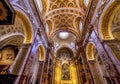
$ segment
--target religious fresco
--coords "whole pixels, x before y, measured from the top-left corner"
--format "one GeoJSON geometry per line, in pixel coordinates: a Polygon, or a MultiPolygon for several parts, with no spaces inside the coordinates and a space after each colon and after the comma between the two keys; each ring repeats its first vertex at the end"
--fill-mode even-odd
{"type": "Polygon", "coordinates": [[[120,68],[119,64],[120,54],[120,46],[119,44],[120,40],[119,36],[120,28],[119,29],[120,23],[120,11],[116,14],[117,10],[119,10],[120,6],[120,0],[0,0],[0,21],[6,21],[1,23],[0,32],[0,84],[108,84],[120,84],[120,68]],[[9,10],[12,11],[7,1],[9,1],[16,10],[16,19],[14,25],[5,25],[12,23],[5,22],[13,17],[9,16],[14,12],[9,12],[9,10]],[[14,48],[18,48],[18,54],[14,52],[14,48]],[[10,49],[11,45],[14,45],[14,47],[10,49]],[[114,39],[109,37],[113,35],[114,39]],[[113,6],[110,5],[113,4],[113,6]]]}
{"type": "Polygon", "coordinates": [[[57,51],[57,56],[58,58],[67,57],[69,59],[71,59],[73,57],[73,53],[71,49],[64,47],[60,49],[57,51]]]}
{"type": "Polygon", "coordinates": [[[70,72],[69,65],[65,63],[62,65],[62,80],[70,80],[70,72]]]}
{"type": "Polygon", "coordinates": [[[0,25],[13,24],[15,15],[15,12],[8,1],[9,0],[1,0],[0,3],[0,25]]]}

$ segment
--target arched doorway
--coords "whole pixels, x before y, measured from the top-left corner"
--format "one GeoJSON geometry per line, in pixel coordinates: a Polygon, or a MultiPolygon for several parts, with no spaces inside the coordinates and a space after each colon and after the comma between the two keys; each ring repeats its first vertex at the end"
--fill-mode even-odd
{"type": "Polygon", "coordinates": [[[90,43],[87,44],[86,48],[86,52],[87,58],[90,68],[94,81],[95,84],[106,84],[106,82],[104,78],[104,74],[103,76],[104,72],[103,69],[104,71],[104,65],[100,57],[96,48],[94,44],[90,42],[90,43]]]}
{"type": "MultiPolygon", "coordinates": [[[[5,72],[3,76],[11,74],[11,76],[12,76],[14,75],[11,73],[15,71],[17,72],[19,71],[19,67],[17,71],[16,68],[18,65],[19,64],[21,67],[21,65],[23,61],[25,56],[22,57],[24,58],[20,61],[18,61],[20,54],[22,49],[21,49],[23,45],[21,44],[27,44],[32,42],[33,38],[33,34],[31,25],[27,17],[24,13],[17,11],[16,12],[15,20],[14,24],[10,25],[0,25],[0,29],[1,27],[2,31],[0,31],[0,47],[1,57],[7,58],[11,58],[11,61],[10,59],[6,60],[4,60],[5,63],[3,65],[3,59],[1,58],[0,67],[4,65],[7,66],[9,65],[9,67],[5,69],[3,66],[1,70],[2,73],[4,70],[4,69],[8,71],[6,72],[5,72]],[[18,55],[17,53],[13,54],[14,52],[14,47],[13,48],[9,47],[8,46],[15,46],[16,49],[17,47],[18,51],[18,55]],[[12,52],[7,54],[6,53],[6,52],[12,52]],[[6,56],[8,55],[11,57],[6,56]],[[7,46],[7,48],[5,47],[7,46]],[[16,62],[20,62],[18,63],[16,62]],[[6,63],[8,64],[5,64],[6,63]]],[[[3,78],[3,81],[0,83],[4,83],[8,82],[4,80],[8,80],[10,78],[6,79],[3,78]]],[[[13,80],[16,78],[11,79],[13,78],[11,77],[10,81],[11,80],[13,80]]],[[[26,53],[28,52],[23,52],[26,53]]],[[[15,75],[17,75],[16,73],[15,75]]]]}
{"type": "Polygon", "coordinates": [[[40,45],[38,49],[39,55],[39,61],[44,61],[45,59],[45,49],[43,45],[40,45]]]}
{"type": "Polygon", "coordinates": [[[70,48],[66,47],[63,47],[59,49],[58,50],[56,54],[56,58],[55,69],[55,84],[78,84],[78,81],[76,67],[75,62],[71,61],[72,60],[74,56],[73,52],[70,48]]]}

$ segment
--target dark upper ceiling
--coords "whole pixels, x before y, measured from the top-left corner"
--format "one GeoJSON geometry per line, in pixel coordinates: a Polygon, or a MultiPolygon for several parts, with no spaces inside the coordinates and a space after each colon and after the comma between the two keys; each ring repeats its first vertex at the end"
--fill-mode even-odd
{"type": "Polygon", "coordinates": [[[15,15],[15,12],[10,4],[8,0],[0,0],[0,25],[2,25],[13,24],[15,15]]]}

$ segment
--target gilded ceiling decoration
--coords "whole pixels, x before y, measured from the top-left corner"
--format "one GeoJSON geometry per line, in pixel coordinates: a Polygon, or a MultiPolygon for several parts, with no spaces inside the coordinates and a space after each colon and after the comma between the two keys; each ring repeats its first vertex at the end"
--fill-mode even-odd
{"type": "Polygon", "coordinates": [[[1,41],[0,44],[1,48],[0,49],[5,46],[9,45],[13,45],[18,47],[19,49],[23,43],[24,39],[24,37],[20,35],[13,35],[15,36],[11,36],[1,41]]]}
{"type": "MultiPolygon", "coordinates": [[[[84,0],[40,0],[37,2],[37,6],[41,15],[42,20],[43,20],[46,25],[46,30],[45,28],[48,38],[49,42],[51,42],[52,43],[55,50],[54,49],[54,53],[58,52],[58,50],[64,47],[70,48],[72,51],[72,52],[76,53],[74,52],[75,50],[75,46],[78,41],[79,43],[80,38],[80,34],[82,29],[82,25],[84,21],[86,14],[87,5],[89,2],[89,0],[85,0],[85,3],[84,0]],[[65,32],[69,34],[64,34],[65,32]]],[[[65,60],[65,56],[61,58],[63,59],[62,60],[66,61],[65,60]]],[[[70,57],[66,57],[67,59],[70,57]]],[[[62,51],[61,53],[63,53],[62,51]]]]}
{"type": "Polygon", "coordinates": [[[18,47],[20,47],[24,40],[25,36],[24,30],[22,25],[19,21],[17,17],[16,18],[14,24],[15,25],[4,25],[0,26],[0,30],[1,28],[0,33],[0,46],[2,47],[6,45],[14,45],[18,47]],[[2,44],[3,42],[4,44],[5,45],[2,44]]]}
{"type": "Polygon", "coordinates": [[[0,42],[3,37],[5,38],[8,34],[9,35],[14,33],[18,34],[18,33],[24,36],[24,32],[22,24],[19,22],[18,18],[15,19],[15,24],[13,25],[4,25],[0,26],[1,31],[0,32],[0,42]]]}
{"type": "Polygon", "coordinates": [[[52,29],[51,30],[49,34],[53,34],[52,33],[57,31],[55,30],[68,30],[73,32],[73,30],[75,34],[78,34],[79,33],[78,29],[79,30],[78,26],[81,19],[83,21],[85,14],[84,7],[80,7],[80,4],[83,3],[79,0],[48,0],[47,3],[48,3],[47,6],[48,6],[46,10],[46,12],[43,19],[44,19],[46,23],[49,23],[47,24],[51,26],[48,26],[52,29]]]}
{"type": "Polygon", "coordinates": [[[0,44],[1,48],[7,45],[13,45],[18,47],[19,49],[20,47],[23,42],[25,37],[25,33],[23,27],[23,26],[20,22],[16,16],[15,20],[14,25],[1,25],[0,28],[1,29],[0,32],[0,44]]]}

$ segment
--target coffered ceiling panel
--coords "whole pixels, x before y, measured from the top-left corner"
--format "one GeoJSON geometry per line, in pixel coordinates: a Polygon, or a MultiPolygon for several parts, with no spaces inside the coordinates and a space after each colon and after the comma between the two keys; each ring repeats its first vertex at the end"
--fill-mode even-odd
{"type": "Polygon", "coordinates": [[[46,23],[48,24],[50,29],[48,30],[50,30],[49,34],[51,34],[57,30],[67,30],[76,32],[78,34],[80,33],[79,30],[78,26],[80,21],[83,21],[85,16],[85,5],[82,6],[83,2],[83,0],[40,0],[36,3],[41,4],[38,6],[41,12],[42,16],[42,18],[45,22],[46,23]],[[51,24],[52,22],[52,26],[51,24]]]}
{"type": "Polygon", "coordinates": [[[76,44],[80,39],[80,34],[82,27],[83,26],[81,26],[84,21],[85,18],[87,5],[83,2],[86,1],[90,1],[88,0],[39,0],[38,2],[38,6],[40,11],[41,17],[44,22],[46,26],[46,30],[45,28],[48,38],[48,40],[52,43],[55,50],[54,49],[54,54],[58,50],[63,47],[65,47],[70,48],[74,53],[74,51],[76,48],[76,44]]]}

